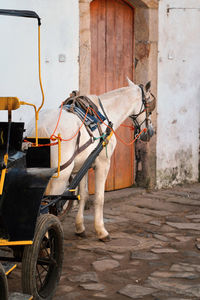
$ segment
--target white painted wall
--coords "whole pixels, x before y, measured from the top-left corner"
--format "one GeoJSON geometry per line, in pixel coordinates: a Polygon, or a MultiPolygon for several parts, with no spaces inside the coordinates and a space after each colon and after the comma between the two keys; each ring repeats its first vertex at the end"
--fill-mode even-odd
{"type": "MultiPolygon", "coordinates": [[[[33,10],[37,12],[41,18],[42,22],[41,29],[41,49],[42,79],[45,95],[45,107],[58,107],[62,101],[67,98],[71,90],[78,89],[79,73],[79,65],[78,61],[79,49],[79,7],[78,0],[61,0],[57,1],[53,0],[0,0],[0,9],[10,9],[33,10]],[[65,62],[59,62],[59,54],[66,56],[65,62]]],[[[31,19],[7,16],[0,16],[0,43],[1,47],[0,54],[0,96],[18,96],[20,100],[32,102],[38,106],[41,102],[41,96],[38,77],[37,50],[37,19],[31,19]]],[[[14,120],[20,120],[27,121],[33,116],[32,109],[23,107],[14,113],[14,120]]],[[[0,111],[0,119],[3,120],[6,114],[0,111]]]]}
{"type": "Polygon", "coordinates": [[[157,187],[167,186],[188,181],[198,181],[199,139],[200,100],[200,1],[192,0],[159,0],[159,39],[158,70],[158,92],[157,147],[157,187]]]}

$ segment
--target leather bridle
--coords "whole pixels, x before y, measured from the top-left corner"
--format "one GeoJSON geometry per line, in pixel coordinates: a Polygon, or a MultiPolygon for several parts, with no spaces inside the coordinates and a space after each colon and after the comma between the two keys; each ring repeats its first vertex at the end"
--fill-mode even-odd
{"type": "Polygon", "coordinates": [[[145,122],[146,128],[148,128],[149,116],[154,109],[155,107],[155,103],[156,99],[154,95],[150,92],[150,96],[147,98],[146,98],[144,90],[144,87],[141,83],[139,86],[141,90],[142,96],[142,100],[141,107],[139,113],[130,115],[130,117],[133,121],[135,130],[135,136],[139,134],[141,131],[141,127],[144,122],[145,122]],[[144,121],[143,120],[140,124],[137,119],[144,111],[146,115],[144,121]],[[153,99],[153,100],[150,101],[150,98],[152,95],[153,99]]]}

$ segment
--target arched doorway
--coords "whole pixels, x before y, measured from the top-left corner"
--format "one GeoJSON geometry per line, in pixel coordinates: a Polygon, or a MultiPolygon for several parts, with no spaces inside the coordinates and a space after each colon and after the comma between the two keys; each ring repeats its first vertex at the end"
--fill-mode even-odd
{"type": "MultiPolygon", "coordinates": [[[[90,5],[90,19],[91,41],[91,62],[90,93],[98,95],[111,90],[125,86],[127,86],[127,75],[132,81],[134,76],[134,8],[124,1],[120,0],[93,0],[90,5]]],[[[110,169],[106,184],[106,190],[112,190],[119,189],[131,186],[134,182],[134,146],[125,146],[119,142],[113,155],[110,169]]],[[[129,141],[133,138],[133,133],[125,128],[121,127],[118,131],[118,133],[124,140],[129,141]]],[[[89,191],[94,193],[93,175],[90,174],[89,179],[89,191]]],[[[125,123],[130,125],[131,121],[126,119],[125,123]]]]}

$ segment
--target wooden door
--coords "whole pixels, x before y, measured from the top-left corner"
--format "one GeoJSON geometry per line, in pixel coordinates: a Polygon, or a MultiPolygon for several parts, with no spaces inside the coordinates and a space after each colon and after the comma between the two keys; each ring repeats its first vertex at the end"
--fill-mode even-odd
{"type": "MultiPolygon", "coordinates": [[[[95,0],[91,2],[90,12],[91,16],[91,93],[98,95],[111,90],[128,85],[126,79],[127,75],[133,81],[134,67],[134,9],[124,1],[120,0],[95,0]]],[[[131,186],[134,182],[134,146],[126,146],[118,141],[116,149],[113,155],[110,169],[106,184],[106,190],[112,190],[119,189],[131,186]]],[[[120,127],[117,131],[118,135],[127,141],[132,140],[134,134],[130,130],[124,127],[120,127]]],[[[89,179],[89,189],[90,193],[94,193],[94,175],[92,175],[93,171],[90,170],[89,179]]],[[[124,124],[131,124],[131,120],[126,120],[124,124]]]]}

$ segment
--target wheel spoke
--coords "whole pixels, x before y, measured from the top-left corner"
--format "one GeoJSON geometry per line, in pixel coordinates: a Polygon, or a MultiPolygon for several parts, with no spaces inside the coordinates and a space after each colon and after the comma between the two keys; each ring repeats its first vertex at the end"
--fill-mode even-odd
{"type": "Polygon", "coordinates": [[[42,272],[40,274],[42,275],[44,272],[45,270],[47,273],[49,268],[45,266],[47,265],[40,265],[41,268],[43,268],[42,272]]]}
{"type": "Polygon", "coordinates": [[[48,257],[50,260],[50,255],[48,249],[49,249],[49,245],[50,243],[49,238],[45,237],[47,236],[45,235],[43,240],[41,244],[39,255],[41,258],[44,257],[48,257]]]}
{"type": "Polygon", "coordinates": [[[49,259],[50,257],[50,255],[47,249],[47,248],[42,249],[45,251],[47,256],[48,256],[49,259]]]}
{"type": "Polygon", "coordinates": [[[50,241],[50,254],[51,258],[54,258],[55,248],[55,239],[53,235],[50,241]]]}
{"type": "MultiPolygon", "coordinates": [[[[37,277],[42,285],[42,275],[45,273],[47,273],[46,269],[44,267],[43,270],[38,272],[38,276],[36,276],[36,279],[37,277]]],[[[46,276],[46,275],[45,274],[45,276],[46,276]]],[[[44,277],[44,276],[43,275],[43,277],[44,277]]]]}
{"type": "Polygon", "coordinates": [[[43,287],[45,284],[45,280],[49,270],[50,269],[46,268],[45,267],[40,265],[41,269],[40,267],[40,271],[38,265],[37,267],[37,271],[38,275],[36,277],[36,281],[40,283],[40,287],[38,283],[37,285],[39,292],[43,287]]]}
{"type": "Polygon", "coordinates": [[[37,265],[36,268],[38,276],[36,276],[36,279],[37,283],[36,281],[38,289],[40,290],[42,287],[42,282],[40,277],[40,273],[37,265]],[[37,278],[39,279],[40,285],[40,289],[39,286],[37,278]]]}

